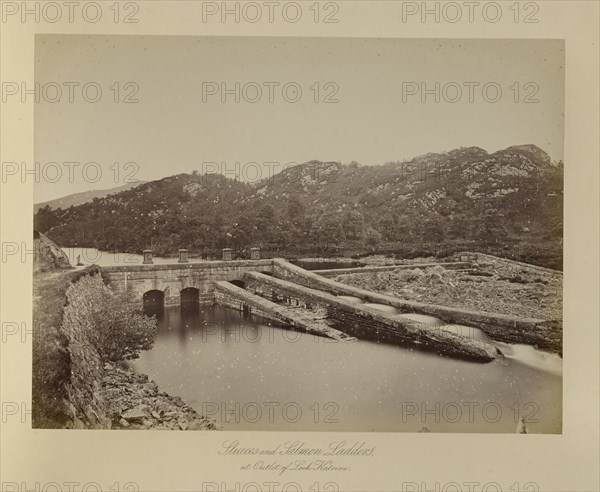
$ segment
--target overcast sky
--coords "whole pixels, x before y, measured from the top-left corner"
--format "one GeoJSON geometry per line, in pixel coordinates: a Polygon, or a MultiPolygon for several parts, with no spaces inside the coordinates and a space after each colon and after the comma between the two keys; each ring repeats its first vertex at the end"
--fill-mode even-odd
{"type": "MultiPolygon", "coordinates": [[[[446,40],[314,38],[224,38],[218,37],[37,35],[34,74],[42,89],[42,99],[35,107],[35,159],[40,163],[42,180],[35,188],[35,203],[82,191],[115,187],[129,178],[152,180],[179,173],[215,169],[207,163],[215,162],[230,175],[238,163],[259,162],[266,177],[268,170],[316,159],[376,165],[464,146],[479,146],[491,152],[513,145],[530,143],[538,145],[555,160],[563,159],[564,105],[564,42],[557,40],[446,40]],[[84,101],[81,85],[92,82],[103,90],[97,103],[84,101]],[[408,94],[425,86],[435,91],[435,82],[440,83],[439,103],[432,92],[423,103],[420,92],[408,94]],[[236,81],[240,83],[239,104],[232,93],[222,102],[221,83],[234,90],[236,81]],[[59,180],[48,162],[58,162],[63,172],[59,180]],[[81,162],[70,179],[66,162],[81,162]],[[87,180],[80,169],[88,162],[97,162],[99,167],[87,166],[87,180]],[[73,89],[73,102],[69,101],[68,83],[81,83],[73,89]],[[55,103],[56,85],[62,86],[62,100],[55,103]],[[140,102],[127,104],[121,101],[128,95],[140,102]],[[102,175],[94,182],[97,168],[102,175]],[[262,88],[262,97],[256,91],[257,85],[262,88]],[[43,180],[46,173],[54,183],[43,180]],[[323,103],[326,97],[337,102],[323,103]],[[462,96],[455,91],[460,85],[462,96]]],[[[256,166],[245,166],[241,178],[256,179],[256,166]]],[[[87,100],[96,98],[95,86],[88,86],[87,100]]]]}

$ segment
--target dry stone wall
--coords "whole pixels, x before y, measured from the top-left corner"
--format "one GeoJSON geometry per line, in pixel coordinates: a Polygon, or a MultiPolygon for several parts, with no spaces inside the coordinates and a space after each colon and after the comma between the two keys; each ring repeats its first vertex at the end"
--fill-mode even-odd
{"type": "Polygon", "coordinates": [[[71,377],[67,389],[70,413],[74,423],[74,428],[92,427],[103,428],[110,428],[110,420],[107,415],[107,406],[103,396],[102,387],[102,381],[104,377],[104,365],[98,352],[89,340],[89,334],[92,329],[91,322],[95,301],[99,300],[99,295],[102,289],[107,289],[99,275],[84,276],[78,281],[70,286],[67,291],[67,304],[64,309],[62,329],[69,341],[68,349],[71,357],[71,377]]]}

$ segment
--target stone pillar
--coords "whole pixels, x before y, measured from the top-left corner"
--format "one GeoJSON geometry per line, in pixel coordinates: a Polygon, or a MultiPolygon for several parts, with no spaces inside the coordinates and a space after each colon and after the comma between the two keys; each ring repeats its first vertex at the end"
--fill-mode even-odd
{"type": "Polygon", "coordinates": [[[189,262],[188,257],[188,250],[186,249],[179,249],[179,258],[178,263],[187,263],[189,262]]]}
{"type": "Polygon", "coordinates": [[[229,248],[223,248],[222,251],[222,257],[223,261],[231,261],[232,259],[232,250],[229,248]]]}
{"type": "Polygon", "coordinates": [[[255,247],[250,249],[250,259],[253,260],[259,260],[260,258],[260,249],[255,247]]]}
{"type": "Polygon", "coordinates": [[[153,264],[153,261],[152,250],[143,250],[143,264],[153,264]]]}

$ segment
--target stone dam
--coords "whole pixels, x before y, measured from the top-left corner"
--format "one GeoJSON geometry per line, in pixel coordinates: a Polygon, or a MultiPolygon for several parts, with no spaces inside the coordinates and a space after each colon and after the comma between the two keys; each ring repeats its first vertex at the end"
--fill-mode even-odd
{"type": "MultiPolygon", "coordinates": [[[[352,302],[339,296],[351,296],[367,302],[396,308],[402,312],[434,316],[446,323],[454,323],[479,328],[495,340],[528,343],[544,347],[546,331],[544,320],[517,317],[414,302],[345,285],[318,273],[305,270],[282,259],[255,259],[251,260],[228,260],[156,265],[152,264],[102,267],[102,276],[118,295],[144,309],[192,303],[222,305],[299,330],[350,343],[355,338],[375,340],[433,352],[446,356],[482,362],[490,361],[501,356],[496,346],[484,340],[461,335],[371,307],[352,302]]],[[[445,268],[468,268],[473,265],[469,261],[444,264],[445,268]]]]}

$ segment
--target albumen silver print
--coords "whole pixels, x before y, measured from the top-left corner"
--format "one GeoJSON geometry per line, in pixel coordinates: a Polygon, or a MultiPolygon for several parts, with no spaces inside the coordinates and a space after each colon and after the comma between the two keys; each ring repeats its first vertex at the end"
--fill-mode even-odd
{"type": "Polygon", "coordinates": [[[562,259],[563,232],[564,44],[561,40],[304,38],[74,35],[36,35],[34,86],[9,85],[7,97],[35,99],[35,165],[8,167],[11,178],[34,173],[33,427],[136,430],[264,430],[561,434],[562,426],[562,259]]]}
{"type": "Polygon", "coordinates": [[[600,3],[587,1],[303,0],[290,1],[134,0],[86,1],[0,0],[0,329],[0,492],[304,492],[595,492],[600,490],[599,351],[599,117],[600,3]]]}

